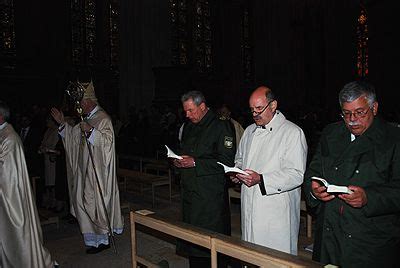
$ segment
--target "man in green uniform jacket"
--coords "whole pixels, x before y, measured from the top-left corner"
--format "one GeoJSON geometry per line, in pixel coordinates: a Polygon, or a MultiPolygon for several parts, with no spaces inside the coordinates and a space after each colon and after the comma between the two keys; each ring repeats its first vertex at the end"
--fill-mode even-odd
{"type": "MultiPolygon", "coordinates": [[[[181,99],[184,111],[186,116],[189,120],[184,125],[180,152],[183,158],[182,160],[174,160],[174,165],[180,169],[181,177],[182,206],[183,222],[191,224],[209,230],[225,234],[230,235],[230,215],[226,182],[223,168],[216,162],[220,162],[232,167],[235,153],[235,143],[234,134],[229,122],[220,119],[206,106],[205,99],[202,93],[198,91],[192,91],[183,95],[181,99]]],[[[210,256],[209,251],[179,241],[177,251],[188,255],[191,267],[210,265],[210,256]]]]}
{"type": "Polygon", "coordinates": [[[316,208],[317,219],[314,246],[313,259],[326,264],[333,264],[342,267],[399,267],[398,255],[400,251],[400,130],[377,117],[378,105],[374,89],[370,84],[362,81],[347,83],[338,95],[344,121],[328,125],[323,132],[315,154],[305,174],[305,192],[309,206],[316,208]],[[314,176],[324,178],[331,184],[347,186],[353,192],[349,194],[340,194],[328,193],[327,188],[310,178],[314,176]]]}

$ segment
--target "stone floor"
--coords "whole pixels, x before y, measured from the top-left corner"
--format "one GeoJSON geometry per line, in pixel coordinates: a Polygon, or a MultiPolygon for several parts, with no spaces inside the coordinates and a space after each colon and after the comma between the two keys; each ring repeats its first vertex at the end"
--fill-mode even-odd
{"type": "MultiPolygon", "coordinates": [[[[89,255],[85,253],[85,247],[77,223],[70,223],[66,220],[62,219],[65,213],[54,214],[46,210],[40,209],[40,215],[50,217],[57,216],[59,219],[59,224],[49,224],[42,226],[43,230],[45,245],[49,250],[53,258],[59,263],[61,268],[68,267],[131,267],[131,253],[129,218],[129,208],[124,208],[123,213],[125,221],[125,229],[122,235],[115,235],[115,241],[117,253],[111,248],[97,254],[89,255]]],[[[188,259],[175,255],[174,239],[170,237],[161,236],[143,228],[137,230],[138,253],[153,263],[157,264],[161,267],[172,267],[181,268],[188,267],[188,259]]],[[[145,193],[142,195],[138,193],[134,194],[127,194],[121,193],[122,202],[129,202],[130,210],[148,209],[167,219],[180,220],[180,204],[177,186],[174,186],[172,202],[170,203],[167,196],[167,188],[157,188],[156,194],[157,198],[155,207],[151,208],[151,195],[145,193]]],[[[232,236],[236,237],[240,237],[240,207],[239,200],[233,199],[231,204],[232,216],[232,236]]],[[[305,222],[302,218],[300,230],[299,245],[299,255],[311,258],[310,252],[304,250],[304,247],[312,243],[311,239],[305,237],[306,232],[305,227],[305,222]]]]}

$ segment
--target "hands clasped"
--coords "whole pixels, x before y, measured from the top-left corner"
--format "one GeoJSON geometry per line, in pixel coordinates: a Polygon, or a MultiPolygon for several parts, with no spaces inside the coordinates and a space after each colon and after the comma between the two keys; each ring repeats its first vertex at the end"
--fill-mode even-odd
{"type": "Polygon", "coordinates": [[[92,126],[86,122],[85,121],[81,121],[83,122],[80,122],[80,127],[83,132],[88,133],[92,130],[92,126]]]}

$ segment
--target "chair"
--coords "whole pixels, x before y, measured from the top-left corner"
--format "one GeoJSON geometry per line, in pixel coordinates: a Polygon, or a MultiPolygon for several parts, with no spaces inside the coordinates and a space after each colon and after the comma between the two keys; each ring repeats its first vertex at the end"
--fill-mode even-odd
{"type": "Polygon", "coordinates": [[[231,198],[241,199],[239,198],[241,198],[241,194],[240,187],[230,187],[232,188],[228,188],[229,204],[230,207],[231,205],[231,198]]]}
{"type": "Polygon", "coordinates": [[[307,209],[306,203],[305,200],[301,200],[300,206],[300,210],[303,211],[306,215],[306,232],[307,238],[311,238],[312,236],[312,216],[308,214],[307,209]]]}

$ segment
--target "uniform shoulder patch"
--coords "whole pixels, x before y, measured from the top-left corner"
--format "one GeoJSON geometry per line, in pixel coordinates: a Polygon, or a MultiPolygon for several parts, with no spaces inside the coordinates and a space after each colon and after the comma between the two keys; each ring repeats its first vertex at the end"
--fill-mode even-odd
{"type": "Polygon", "coordinates": [[[233,148],[233,137],[228,136],[224,136],[224,146],[229,149],[233,148]]]}

